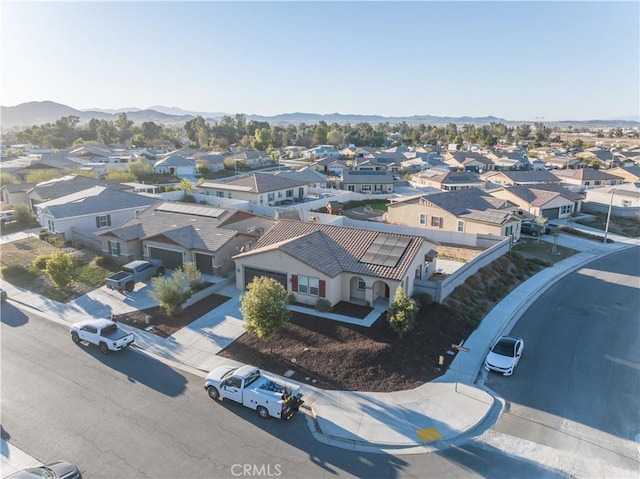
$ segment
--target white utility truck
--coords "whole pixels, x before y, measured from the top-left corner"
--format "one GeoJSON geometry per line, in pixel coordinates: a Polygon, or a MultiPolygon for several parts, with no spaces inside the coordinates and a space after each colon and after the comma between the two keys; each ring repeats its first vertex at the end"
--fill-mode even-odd
{"type": "Polygon", "coordinates": [[[298,386],[287,384],[283,381],[267,376],[254,366],[247,365],[236,368],[231,366],[221,366],[213,370],[206,376],[205,387],[210,397],[215,400],[222,398],[233,400],[255,410],[263,418],[274,417],[287,420],[293,417],[303,403],[302,396],[298,386]]]}
{"type": "Polygon", "coordinates": [[[71,327],[71,337],[73,342],[77,344],[83,341],[98,346],[100,350],[103,354],[107,354],[111,351],[117,351],[125,348],[131,345],[135,339],[134,333],[128,333],[118,327],[114,321],[103,319],[94,319],[90,320],[86,320],[74,323],[71,327]]]}

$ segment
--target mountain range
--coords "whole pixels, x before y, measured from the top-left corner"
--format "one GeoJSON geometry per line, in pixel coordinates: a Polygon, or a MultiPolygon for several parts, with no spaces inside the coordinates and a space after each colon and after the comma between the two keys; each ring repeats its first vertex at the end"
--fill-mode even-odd
{"type": "MultiPolygon", "coordinates": [[[[0,106],[0,125],[3,130],[52,123],[63,117],[77,116],[82,124],[94,119],[113,121],[117,119],[119,114],[124,113],[135,123],[151,122],[167,125],[180,125],[199,115],[209,121],[219,120],[224,116],[236,116],[228,113],[187,111],[176,107],[169,107],[158,105],[143,109],[134,107],[117,109],[99,109],[79,110],[69,106],[50,101],[29,102],[9,107],[0,106]]],[[[349,123],[353,124],[364,122],[372,124],[385,123],[395,124],[405,122],[412,125],[419,124],[443,126],[452,123],[457,125],[472,124],[478,126],[487,125],[493,122],[514,126],[532,121],[512,121],[492,116],[480,117],[446,117],[427,115],[417,115],[402,117],[389,117],[378,115],[340,114],[342,113],[321,114],[296,112],[269,116],[245,114],[246,120],[265,121],[272,125],[301,124],[299,123],[314,124],[324,120],[327,124],[335,123],[344,124],[349,123]]],[[[627,119],[601,119],[603,120],[545,122],[546,125],[552,125],[582,127],[623,128],[640,126],[640,122],[627,119]]]]}

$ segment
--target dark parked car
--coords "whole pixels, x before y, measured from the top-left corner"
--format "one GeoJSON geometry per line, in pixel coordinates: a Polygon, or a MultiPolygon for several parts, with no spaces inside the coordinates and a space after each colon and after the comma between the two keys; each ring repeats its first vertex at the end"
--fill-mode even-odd
{"type": "Polygon", "coordinates": [[[14,473],[6,477],[6,479],[81,479],[81,474],[77,466],[68,462],[60,461],[55,461],[55,462],[38,467],[25,469],[14,473]]]}
{"type": "Polygon", "coordinates": [[[550,228],[546,225],[542,227],[533,222],[526,221],[521,223],[521,233],[537,236],[541,230],[545,234],[550,234],[550,228]]]}

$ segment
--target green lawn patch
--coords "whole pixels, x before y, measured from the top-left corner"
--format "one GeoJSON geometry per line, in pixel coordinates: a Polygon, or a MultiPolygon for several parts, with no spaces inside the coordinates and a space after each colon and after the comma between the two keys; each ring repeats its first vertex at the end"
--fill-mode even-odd
{"type": "Polygon", "coordinates": [[[577,253],[577,251],[572,249],[556,245],[555,253],[552,253],[553,248],[553,244],[533,237],[527,237],[524,239],[520,238],[522,242],[512,247],[512,252],[517,253],[526,259],[534,259],[546,263],[550,266],[577,253]]]}
{"type": "MultiPolygon", "coordinates": [[[[640,236],[640,221],[635,218],[612,217],[610,219],[608,231],[613,233],[632,238],[636,238],[640,236]]],[[[607,214],[601,213],[589,213],[594,216],[593,218],[579,219],[574,222],[576,223],[599,229],[604,231],[606,227],[607,214]]]]}

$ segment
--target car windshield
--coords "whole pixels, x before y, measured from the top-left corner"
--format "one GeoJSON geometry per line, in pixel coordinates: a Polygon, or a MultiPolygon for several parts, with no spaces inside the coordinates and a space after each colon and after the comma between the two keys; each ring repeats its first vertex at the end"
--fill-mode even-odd
{"type": "Polygon", "coordinates": [[[32,479],[57,479],[57,476],[54,471],[45,466],[42,467],[26,469],[24,472],[28,473],[32,479]]]}
{"type": "Polygon", "coordinates": [[[510,340],[501,340],[492,348],[492,352],[499,355],[513,357],[514,355],[514,342],[510,340]]]}

